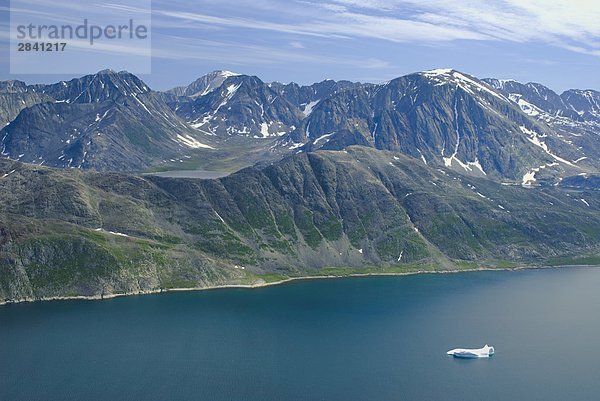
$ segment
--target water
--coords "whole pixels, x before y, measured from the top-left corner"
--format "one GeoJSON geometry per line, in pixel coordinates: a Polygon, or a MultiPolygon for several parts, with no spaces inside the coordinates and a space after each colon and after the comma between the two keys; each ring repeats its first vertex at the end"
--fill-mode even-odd
{"type": "Polygon", "coordinates": [[[258,289],[234,289],[142,296],[99,301],[67,301],[0,306],[0,399],[5,400],[169,400],[589,400],[598,398],[600,371],[600,268],[571,268],[559,270],[450,274],[309,281],[258,289]],[[495,346],[496,353],[490,360],[459,360],[445,355],[446,350],[457,347],[481,347],[486,343],[495,346]]]}
{"type": "Polygon", "coordinates": [[[160,172],[145,174],[146,175],[153,175],[162,177],[177,178],[187,178],[208,179],[212,179],[221,178],[227,176],[231,174],[231,172],[216,171],[202,170],[173,170],[169,171],[160,172]]]}

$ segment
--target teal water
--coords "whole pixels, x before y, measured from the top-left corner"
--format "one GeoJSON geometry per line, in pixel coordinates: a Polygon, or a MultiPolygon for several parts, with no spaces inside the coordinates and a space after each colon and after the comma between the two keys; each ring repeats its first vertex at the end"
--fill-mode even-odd
{"type": "Polygon", "coordinates": [[[308,281],[258,289],[234,289],[141,296],[99,301],[64,301],[0,306],[0,400],[469,400],[594,400],[600,393],[600,270],[589,267],[515,272],[488,272],[308,281]],[[488,360],[461,360],[446,356],[446,350],[456,347],[480,347],[487,343],[496,347],[496,355],[488,360]]]}

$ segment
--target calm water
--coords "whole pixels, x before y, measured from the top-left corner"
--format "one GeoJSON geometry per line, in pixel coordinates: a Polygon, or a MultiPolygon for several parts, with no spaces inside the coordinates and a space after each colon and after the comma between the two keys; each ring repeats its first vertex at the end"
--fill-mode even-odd
{"type": "Polygon", "coordinates": [[[210,171],[206,170],[171,170],[173,171],[168,171],[152,173],[146,175],[152,175],[164,177],[177,178],[191,178],[210,179],[221,178],[227,176],[231,174],[230,172],[210,171]]]}
{"type": "Polygon", "coordinates": [[[497,272],[308,281],[254,290],[236,289],[132,297],[101,301],[70,301],[0,306],[0,400],[184,400],[594,400],[600,392],[600,269],[572,268],[560,270],[497,272]],[[460,360],[445,356],[447,350],[458,346],[479,347],[487,343],[496,347],[496,355],[488,360],[460,360]]]}

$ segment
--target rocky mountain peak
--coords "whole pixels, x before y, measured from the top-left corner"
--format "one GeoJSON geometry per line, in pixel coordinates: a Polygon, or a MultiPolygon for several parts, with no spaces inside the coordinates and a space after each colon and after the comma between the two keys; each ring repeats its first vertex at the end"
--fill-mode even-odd
{"type": "Polygon", "coordinates": [[[179,96],[185,96],[194,98],[206,95],[222,85],[225,80],[231,77],[240,76],[244,75],[230,71],[224,70],[215,70],[203,76],[186,86],[174,88],[166,92],[179,96]]]}
{"type": "Polygon", "coordinates": [[[98,103],[108,100],[122,102],[125,98],[142,94],[149,93],[151,90],[143,81],[133,74],[125,71],[116,72],[112,70],[103,70],[97,73],[50,85],[45,85],[40,88],[42,92],[51,96],[58,102],[75,103],[98,103]]]}

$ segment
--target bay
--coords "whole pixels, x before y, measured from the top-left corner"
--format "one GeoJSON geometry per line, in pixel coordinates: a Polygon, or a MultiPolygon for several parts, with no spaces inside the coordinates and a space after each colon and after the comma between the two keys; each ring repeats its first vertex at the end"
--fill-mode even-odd
{"type": "Polygon", "coordinates": [[[100,301],[59,301],[0,306],[0,400],[168,400],[595,400],[600,389],[600,348],[596,343],[600,330],[600,268],[577,268],[482,272],[302,281],[256,289],[230,289],[127,297],[100,301]],[[497,354],[486,360],[460,360],[445,355],[447,350],[458,347],[480,347],[487,343],[494,346],[497,354]]]}

